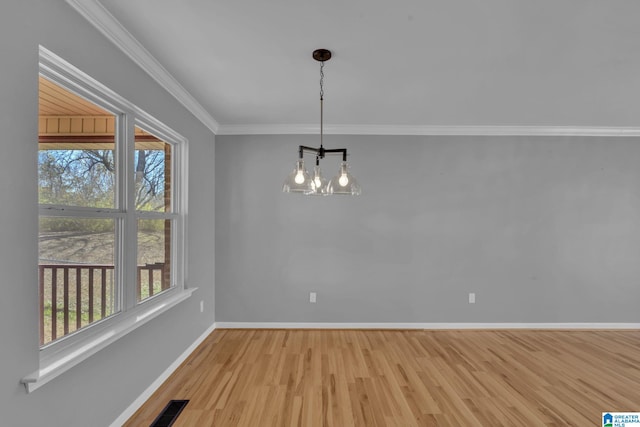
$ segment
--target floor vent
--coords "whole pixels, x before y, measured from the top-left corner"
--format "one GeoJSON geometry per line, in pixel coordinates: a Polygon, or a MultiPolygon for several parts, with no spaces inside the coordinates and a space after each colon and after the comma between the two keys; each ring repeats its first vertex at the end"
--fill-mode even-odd
{"type": "Polygon", "coordinates": [[[149,427],[170,427],[173,425],[177,418],[189,401],[190,400],[171,400],[149,427]]]}

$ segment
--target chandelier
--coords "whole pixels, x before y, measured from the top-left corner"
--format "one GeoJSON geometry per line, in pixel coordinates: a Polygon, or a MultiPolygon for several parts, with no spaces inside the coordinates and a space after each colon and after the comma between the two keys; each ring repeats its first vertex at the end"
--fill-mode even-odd
{"type": "Polygon", "coordinates": [[[283,185],[283,192],[290,193],[297,193],[307,195],[361,195],[361,189],[354,177],[348,172],[347,153],[347,148],[329,149],[323,147],[323,112],[324,86],[324,74],[323,70],[325,62],[331,58],[331,51],[324,49],[318,49],[313,52],[313,58],[320,62],[320,147],[318,148],[300,145],[298,149],[299,156],[294,169],[292,173],[288,175],[283,185]],[[319,160],[324,159],[327,154],[342,153],[342,161],[337,175],[328,181],[322,177],[319,160]],[[309,174],[304,166],[304,152],[315,154],[315,163],[313,175],[309,174]]]}

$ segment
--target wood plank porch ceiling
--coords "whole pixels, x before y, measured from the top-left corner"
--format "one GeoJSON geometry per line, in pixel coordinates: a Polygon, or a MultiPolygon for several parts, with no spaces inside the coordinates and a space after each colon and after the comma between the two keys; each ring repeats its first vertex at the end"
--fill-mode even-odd
{"type": "MultiPolygon", "coordinates": [[[[39,149],[49,150],[62,149],[113,149],[116,116],[79,96],[40,76],[39,81],[39,149]]],[[[135,128],[136,149],[164,149],[164,142],[147,132],[137,127],[135,128]]]]}

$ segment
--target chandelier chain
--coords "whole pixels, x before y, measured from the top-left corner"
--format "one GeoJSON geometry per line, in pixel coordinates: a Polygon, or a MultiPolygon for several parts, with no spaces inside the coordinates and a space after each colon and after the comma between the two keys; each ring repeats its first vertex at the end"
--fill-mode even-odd
{"type": "Polygon", "coordinates": [[[324,65],[324,61],[321,61],[320,70],[320,148],[323,149],[323,107],[324,87],[324,74],[323,69],[324,65]]]}
{"type": "Polygon", "coordinates": [[[322,61],[320,67],[320,100],[323,100],[324,92],[324,74],[323,69],[324,65],[324,61],[322,61]]]}

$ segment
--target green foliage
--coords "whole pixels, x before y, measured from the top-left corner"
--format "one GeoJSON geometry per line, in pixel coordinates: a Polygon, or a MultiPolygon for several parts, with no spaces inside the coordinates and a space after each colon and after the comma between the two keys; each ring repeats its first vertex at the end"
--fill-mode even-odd
{"type": "Polygon", "coordinates": [[[157,233],[164,232],[165,228],[165,221],[170,221],[162,219],[160,220],[140,220],[138,223],[138,232],[157,233]]]}
{"type": "Polygon", "coordinates": [[[96,218],[84,218],[62,217],[40,217],[40,232],[61,232],[74,231],[88,233],[93,233],[114,232],[114,223],[112,220],[108,220],[96,218]]]}

